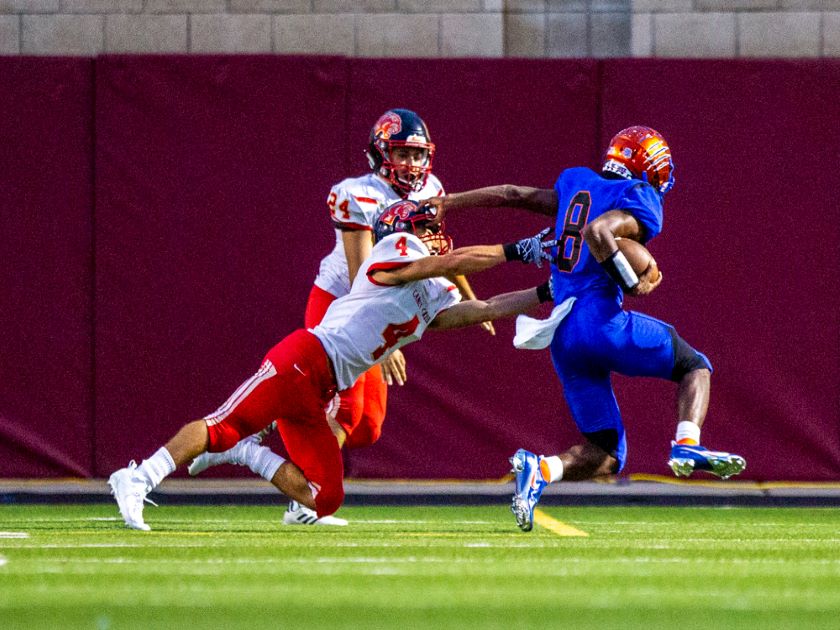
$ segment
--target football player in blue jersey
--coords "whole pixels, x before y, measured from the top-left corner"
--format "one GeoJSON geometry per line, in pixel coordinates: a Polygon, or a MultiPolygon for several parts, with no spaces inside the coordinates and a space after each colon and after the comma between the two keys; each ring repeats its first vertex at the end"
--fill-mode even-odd
{"type": "Polygon", "coordinates": [[[438,221],[451,209],[470,207],[517,207],[555,218],[557,242],[551,272],[555,305],[575,297],[574,305],[555,330],[550,347],[553,364],[563,386],[565,398],[585,441],[556,456],[540,456],[521,448],[510,458],[516,477],[516,488],[511,508],[522,531],[532,530],[534,509],[546,484],[561,480],[583,480],[619,472],[625,464],[627,449],[624,426],[611,384],[610,373],[670,379],[678,384],[678,424],[668,463],[676,476],[688,476],[695,470],[703,470],[725,479],[744,470],[746,461],[738,455],[709,450],[700,445],[700,431],[709,404],[711,365],[708,359],[680,337],[673,326],[637,312],[622,309],[624,292],[635,296],[650,293],[663,279],[651,266],[639,277],[617,245],[616,237],[647,243],[661,232],[663,223],[663,199],[674,183],[674,166],[669,146],[661,134],[647,126],[633,126],[619,132],[609,143],[600,173],[584,167],[565,169],[551,190],[504,185],[451,194],[425,202],[436,209],[438,221]]]}

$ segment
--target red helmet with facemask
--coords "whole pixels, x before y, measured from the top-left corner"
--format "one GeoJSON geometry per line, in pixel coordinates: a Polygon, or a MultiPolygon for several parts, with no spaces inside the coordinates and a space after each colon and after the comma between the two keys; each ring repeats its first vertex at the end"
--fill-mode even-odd
{"type": "Polygon", "coordinates": [[[425,186],[428,176],[431,172],[435,146],[431,141],[427,126],[415,112],[404,109],[392,109],[384,113],[376,122],[370,132],[369,143],[366,153],[371,170],[388,180],[396,191],[405,197],[412,192],[418,192],[425,186]],[[393,150],[398,147],[409,147],[421,149],[423,157],[420,164],[396,164],[393,160],[393,150]]]}
{"type": "Polygon", "coordinates": [[[602,171],[614,173],[627,179],[633,178],[647,181],[662,194],[668,192],[674,185],[674,165],[670,148],[663,136],[655,130],[646,126],[631,126],[619,132],[612,138],[605,154],[602,171]]]}

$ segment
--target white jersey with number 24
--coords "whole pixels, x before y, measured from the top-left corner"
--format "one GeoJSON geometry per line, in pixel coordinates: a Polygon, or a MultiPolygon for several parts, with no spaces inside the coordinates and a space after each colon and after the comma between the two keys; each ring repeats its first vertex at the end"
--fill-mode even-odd
{"type": "MultiPolygon", "coordinates": [[[[384,209],[403,198],[383,178],[371,173],[364,176],[345,179],[332,187],[327,201],[336,237],[335,247],[321,262],[315,285],[336,297],[345,296],[350,290],[349,273],[342,235],[342,230],[357,230],[372,231],[378,217],[384,209]]],[[[444,191],[441,182],[431,173],[422,191],[410,193],[408,199],[416,201],[443,195],[444,191]]]]}

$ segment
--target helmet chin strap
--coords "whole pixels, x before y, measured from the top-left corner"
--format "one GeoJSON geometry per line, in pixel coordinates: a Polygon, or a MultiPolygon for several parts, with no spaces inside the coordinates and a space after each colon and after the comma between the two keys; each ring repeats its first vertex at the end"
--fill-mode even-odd
{"type": "Polygon", "coordinates": [[[413,180],[399,179],[397,170],[392,164],[390,167],[383,163],[380,173],[392,186],[401,196],[407,196],[413,192],[419,192],[422,188],[425,178],[421,177],[414,178],[413,180]]]}

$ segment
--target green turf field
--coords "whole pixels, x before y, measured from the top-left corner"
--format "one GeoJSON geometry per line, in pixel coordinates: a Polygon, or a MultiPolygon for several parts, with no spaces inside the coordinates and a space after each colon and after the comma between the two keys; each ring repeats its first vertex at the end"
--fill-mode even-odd
{"type": "Polygon", "coordinates": [[[282,526],[280,507],[146,507],[146,520],[154,529],[149,533],[124,530],[113,505],[84,506],[0,506],[0,628],[398,628],[623,628],[819,629],[840,628],[840,509],[710,508],[543,508],[540,524],[528,535],[517,530],[506,507],[397,507],[343,508],[339,514],[352,521],[348,528],[282,526]]]}

